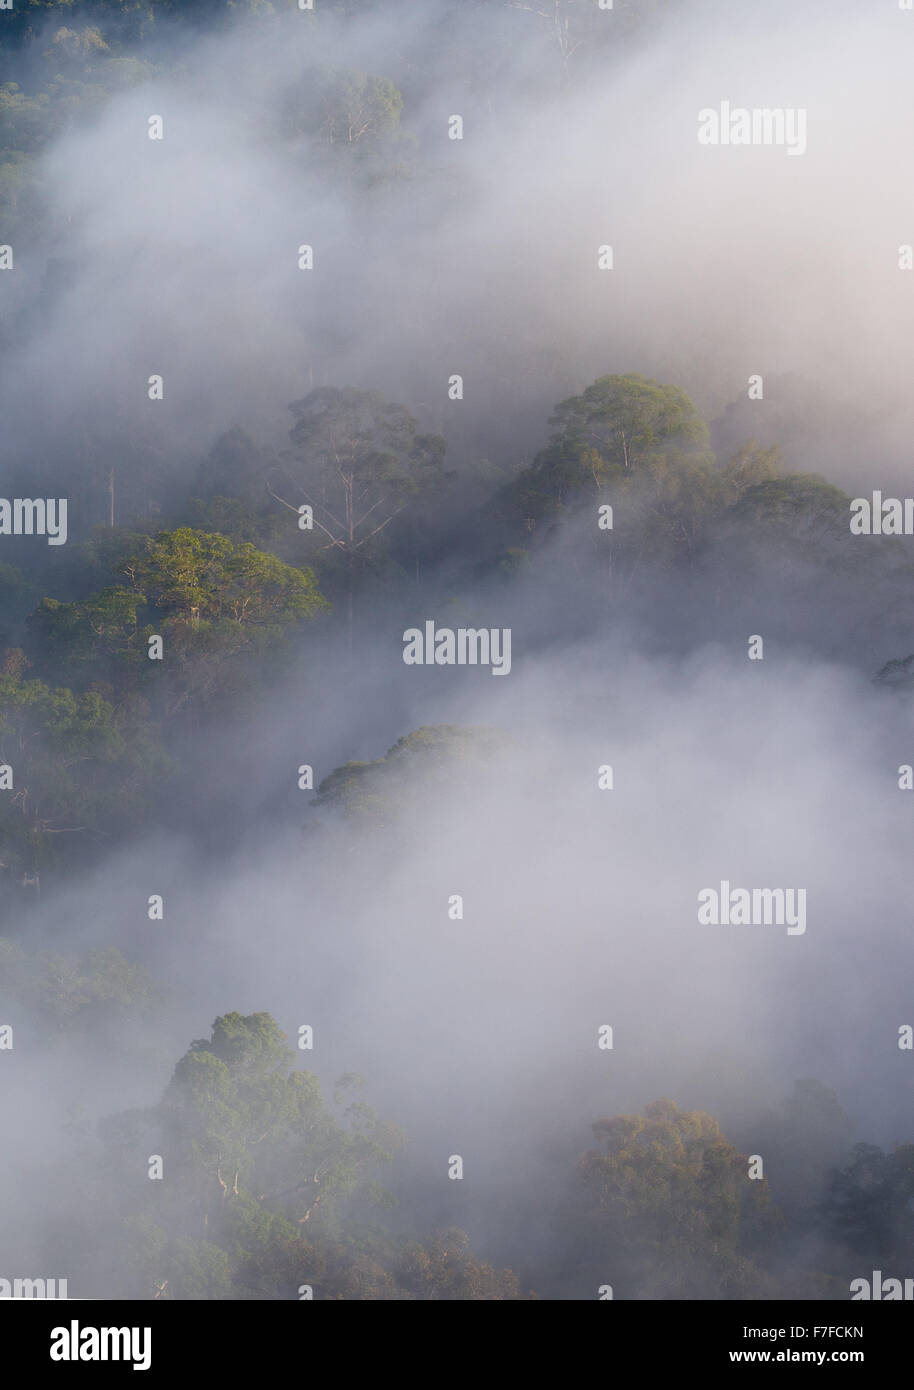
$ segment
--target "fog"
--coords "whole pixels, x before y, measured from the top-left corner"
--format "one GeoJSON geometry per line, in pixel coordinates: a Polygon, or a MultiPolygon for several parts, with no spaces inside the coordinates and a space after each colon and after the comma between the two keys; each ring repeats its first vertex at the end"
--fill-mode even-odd
{"type": "MultiPolygon", "coordinates": [[[[290,1038],[310,1023],[316,1043],[298,1059],[325,1081],[357,1071],[372,1105],[408,1133],[397,1217],[462,1227],[493,1263],[550,1264],[552,1234],[528,1218],[555,1203],[595,1119],[636,1111],[661,1095],[710,1113],[753,1154],[762,1116],[806,1076],[836,1090],[860,1138],[883,1145],[914,1141],[907,1062],[896,1033],[910,1019],[906,898],[912,807],[898,789],[898,766],[914,759],[914,709],[871,683],[879,665],[914,648],[906,605],[853,573],[825,581],[759,547],[707,553],[690,585],[649,569],[620,606],[586,543],[590,518],[570,519],[509,585],[445,560],[417,583],[358,604],[352,655],[333,620],[303,638],[295,663],[257,703],[202,729],[191,756],[200,787],[200,836],[142,834],[63,883],[45,879],[41,897],[6,934],[39,949],[117,947],[163,991],[154,1013],[129,1031],[73,1040],[43,1034],[25,1003],[8,1008],[17,1048],[4,1066],[5,1176],[25,1175],[15,1201],[5,1179],[0,1211],[20,1263],[36,1264],[75,1105],[86,1120],[158,1101],[178,1058],[226,1011],[270,1011],[290,1038]],[[302,763],[320,780],[348,760],[376,760],[412,729],[443,724],[497,729],[501,752],[414,787],[390,822],[366,831],[295,786],[302,763]],[[403,633],[424,623],[512,629],[512,672],[404,665],[403,633]],[[806,927],[700,924],[697,894],[725,880],[735,887],[806,888],[806,927]],[[465,1181],[445,1181],[450,1154],[464,1156],[465,1181]],[[164,896],[164,921],[147,920],[148,895],[164,896]],[[765,638],[764,661],[747,659],[752,634],[765,638]],[[601,766],[613,767],[613,790],[598,789],[601,766]]],[[[85,489],[87,464],[116,468],[119,499],[152,458],[166,519],[216,438],[235,423],[277,455],[286,447],[290,403],[320,384],[378,389],[448,440],[447,466],[468,486],[485,459],[507,479],[544,445],[553,406],[604,373],[636,372],[683,387],[709,422],[720,461],[747,439],[779,443],[787,465],[856,492],[905,490],[912,414],[907,368],[914,277],[898,270],[898,247],[914,239],[905,171],[914,100],[907,69],[910,16],[891,8],[794,0],[757,7],[693,3],[599,13],[620,38],[575,67],[534,14],[496,5],[388,4],[354,17],[300,14],[163,32],[169,72],[110,98],[92,120],[60,135],[42,159],[43,233],[3,279],[2,490],[69,492],[72,545],[108,519],[103,493],[85,489]],[[403,91],[401,178],[327,177],[325,150],[295,128],[294,110],[314,71],[333,66],[383,74],[403,91]],[[696,140],[697,111],[722,102],[808,110],[808,149],[702,147],[696,140]],[[164,376],[164,401],[146,399],[151,374],[164,376]],[[314,246],[314,270],[297,269],[300,244],[314,246]],[[447,398],[451,373],[464,376],[464,400],[447,398]],[[150,115],[163,116],[164,140],[146,138],[150,115]],[[765,378],[764,400],[746,398],[753,373],[765,378]],[[596,268],[600,245],[613,246],[613,271],[596,268]],[[447,139],[452,114],[463,115],[463,140],[447,139]],[[60,283],[48,280],[48,258],[66,263],[60,283]]],[[[442,494],[439,508],[473,549],[478,513],[442,494]]],[[[74,1252],[70,1288],[102,1278],[99,1252],[74,1252]]],[[[42,556],[52,594],[67,556],[42,556]]]]}
{"type": "Polygon", "coordinates": [[[537,17],[497,6],[402,5],[344,22],[303,14],[183,43],[180,75],[138,87],[104,106],[91,127],[64,135],[47,155],[45,245],[23,248],[12,299],[20,324],[2,383],[8,448],[39,456],[52,447],[55,477],[64,476],[74,428],[108,411],[178,459],[203,449],[235,418],[260,439],[313,380],[373,386],[426,412],[456,437],[456,454],[505,451],[519,464],[540,441],[551,405],[601,372],[639,370],[682,385],[711,419],[742,396],[750,374],[797,375],[818,389],[816,422],[784,419],[783,391],[751,404],[753,435],[774,417],[783,449],[816,436],[814,464],[840,483],[898,478],[906,463],[909,399],[904,368],[911,285],[898,267],[898,249],[912,234],[902,179],[911,95],[905,82],[904,13],[837,4],[772,3],[735,15],[732,6],[686,5],[641,21],[636,37],[566,83],[537,17]],[[317,69],[332,64],[380,72],[406,87],[403,150],[414,176],[365,190],[331,187],[287,113],[317,69]],[[800,159],[781,148],[703,148],[696,140],[697,111],[721,102],[808,109],[808,147],[800,159]],[[34,305],[47,254],[69,261],[72,284],[38,315],[34,305]],[[448,52],[466,55],[468,30],[481,54],[481,72],[462,70],[448,52]],[[165,409],[146,401],[146,380],[155,371],[165,376],[165,409]],[[465,401],[448,402],[447,377],[465,375],[465,401]],[[597,248],[614,246],[614,273],[597,270],[597,248]],[[298,246],[314,246],[314,271],[298,270],[298,246]],[[464,139],[447,139],[450,114],[464,116],[464,139]],[[164,139],[147,139],[147,120],[162,115],[164,139]]]}

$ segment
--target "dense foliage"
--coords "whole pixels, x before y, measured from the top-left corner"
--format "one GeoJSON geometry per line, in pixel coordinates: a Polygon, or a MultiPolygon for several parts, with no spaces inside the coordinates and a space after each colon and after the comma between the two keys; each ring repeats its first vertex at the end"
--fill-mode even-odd
{"type": "MultiPolygon", "coordinates": [[[[128,422],[113,420],[69,440],[70,490],[82,503],[65,557],[6,538],[0,581],[0,998],[6,1011],[28,1010],[56,1038],[107,1037],[148,1016],[159,986],[127,952],[34,945],[29,934],[45,900],[144,835],[168,828],[209,854],[220,837],[227,782],[202,776],[197,752],[204,738],[258,725],[272,689],[373,634],[376,621],[417,609],[476,622],[465,594],[482,582],[510,612],[531,573],[585,566],[601,581],[581,594],[568,623],[631,615],[650,586],[738,607],[754,590],[757,556],[830,599],[854,590],[861,630],[876,611],[905,605],[912,572],[899,540],[861,558],[847,527],[849,497],[820,475],[788,470],[776,445],[747,437],[718,454],[714,429],[678,384],[607,372],[556,404],[537,452],[446,467],[446,432],[424,428],[419,408],[348,383],[314,386],[303,369],[300,393],[261,440],[225,406],[224,429],[192,464],[159,457],[128,422]]],[[[222,1015],[179,1061],[158,1106],[113,1116],[92,1139],[93,1163],[63,1178],[70,1220],[44,1238],[58,1269],[70,1248],[105,1248],[107,1267],[88,1272],[80,1297],[117,1290],[129,1298],[298,1298],[303,1284],[325,1299],[515,1299],[534,1296],[591,1296],[606,1281],[628,1298],[847,1297],[847,1277],[870,1268],[901,1267],[914,1253],[914,1145],[852,1147],[850,1125],[833,1093],[805,1079],[754,1140],[731,1142],[713,1116],[659,1098],[638,1114],[606,1114],[593,1125],[593,1146],[555,1172],[556,1263],[515,1272],[478,1259],[461,1229],[403,1231],[385,1177],[397,1174],[407,1139],[360,1100],[357,1078],[345,1075],[328,1099],[267,1012],[222,1015]],[[770,1158],[765,1180],[747,1180],[751,1141],[770,1158]],[[148,1181],[149,1155],[164,1155],[169,1181],[148,1181]]],[[[85,128],[114,95],[172,70],[171,26],[280,21],[295,0],[21,0],[0,16],[5,44],[0,72],[0,241],[38,247],[42,287],[30,312],[40,313],[71,272],[43,240],[44,154],[61,133],[85,128]]],[[[510,742],[502,730],[451,723],[408,728],[384,756],[348,759],[318,773],[314,798],[290,811],[284,783],[234,810],[241,827],[349,836],[350,854],[408,807],[428,808],[442,785],[463,789],[510,742]]],[[[384,73],[314,68],[271,137],[310,140],[322,178],[371,191],[416,175],[407,93],[384,73]]],[[[592,7],[559,5],[564,21],[543,29],[560,74],[605,61],[610,45],[592,7]]],[[[900,649],[877,673],[884,687],[906,691],[914,684],[914,656],[900,649]]],[[[613,42],[626,42],[658,4],[627,4],[613,42]]],[[[358,672],[341,657],[340,678],[357,687],[358,672]]],[[[359,7],[340,1],[320,7],[342,16],[359,7]]],[[[53,492],[52,462],[34,466],[53,492]]],[[[518,6],[519,24],[545,17],[518,6]]]]}

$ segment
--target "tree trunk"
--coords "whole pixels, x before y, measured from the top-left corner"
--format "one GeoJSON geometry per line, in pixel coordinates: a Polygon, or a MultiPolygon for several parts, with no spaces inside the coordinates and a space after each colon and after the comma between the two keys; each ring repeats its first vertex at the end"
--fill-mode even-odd
{"type": "Polygon", "coordinates": [[[348,561],[347,610],[348,653],[351,660],[353,651],[353,596],[354,574],[354,553],[350,550],[348,561]]]}

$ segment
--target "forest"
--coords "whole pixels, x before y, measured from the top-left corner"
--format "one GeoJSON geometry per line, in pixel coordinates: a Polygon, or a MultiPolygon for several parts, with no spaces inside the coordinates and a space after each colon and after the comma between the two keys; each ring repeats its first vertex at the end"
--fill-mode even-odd
{"type": "MultiPolygon", "coordinates": [[[[670,56],[716,30],[714,6],[671,0],[544,3],[366,0],[15,0],[0,24],[0,484],[5,499],[67,499],[66,543],[27,533],[0,535],[0,1041],[4,1277],[54,1274],[80,1299],[848,1299],[855,1278],[914,1275],[914,1115],[906,876],[914,734],[914,553],[905,534],[861,534],[848,523],[876,486],[904,496],[907,391],[895,338],[873,378],[853,373],[876,335],[907,332],[876,269],[864,329],[849,327],[827,283],[788,325],[786,280],[775,308],[713,239],[688,244],[691,268],[652,262],[636,231],[683,188],[648,142],[598,172],[602,103],[670,100],[670,56]],[[795,941],[770,928],[698,925],[694,895],[724,880],[809,885],[809,929],[795,941]],[[430,623],[512,633],[507,677],[403,659],[405,635],[430,623]],[[597,263],[611,223],[620,229],[611,289],[597,263]],[[754,332],[717,335],[722,304],[754,332]]],[[[760,172],[768,202],[793,198],[796,160],[760,172]]],[[[825,54],[819,80],[839,82],[841,61],[825,54]]],[[[790,245],[784,276],[810,251],[790,245]]],[[[816,34],[804,4],[792,22],[816,34]]]]}

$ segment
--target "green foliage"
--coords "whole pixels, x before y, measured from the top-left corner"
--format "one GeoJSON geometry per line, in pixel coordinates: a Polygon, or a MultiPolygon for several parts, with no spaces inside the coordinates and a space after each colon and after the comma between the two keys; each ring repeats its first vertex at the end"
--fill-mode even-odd
{"type": "MultiPolygon", "coordinates": [[[[255,681],[269,682],[300,625],[329,610],[312,569],[286,561],[302,556],[343,589],[391,574],[421,547],[429,558],[465,539],[440,517],[445,442],[377,392],[324,386],[292,404],[291,448],[280,466],[237,425],[218,438],[190,484],[170,491],[183,461],[158,462],[129,419],[110,419],[72,444],[86,483],[85,513],[106,516],[117,463],[117,512],[138,529],[105,529],[74,559],[46,558],[48,583],[1,564],[0,760],[13,766],[14,787],[0,795],[0,912],[16,905],[14,889],[56,866],[73,869],[175,807],[175,715],[184,709],[191,732],[220,699],[234,716],[255,681]],[[315,532],[300,532],[291,517],[302,501],[315,507],[315,532]],[[145,660],[150,632],[165,634],[168,663],[145,660]],[[168,528],[146,536],[161,508],[176,505],[168,528]],[[28,655],[17,646],[28,611],[28,655]]],[[[378,1177],[398,1152],[401,1137],[342,1087],[329,1101],[314,1076],[301,1071],[271,1015],[227,1013],[179,1062],[161,1104],[109,1126],[108,1170],[120,1240],[109,1242],[113,1284],[138,1297],[296,1298],[299,1282],[314,1282],[318,1298],[509,1299],[521,1297],[516,1276],[473,1258],[465,1233],[395,1239],[380,1221],[388,1200],[378,1177]],[[123,1185],[156,1151],[166,1153],[168,1183],[123,1185]]],[[[718,469],[703,420],[680,388],[629,374],[603,376],[555,408],[550,441],[506,488],[497,464],[466,471],[463,486],[492,513],[492,561],[506,583],[534,563],[544,531],[573,512],[607,501],[626,517],[616,534],[591,536],[610,575],[627,583],[642,567],[693,563],[716,528],[797,549],[809,565],[833,554],[809,545],[847,535],[847,497],[816,474],[784,474],[777,449],[749,441],[718,469]]],[[[746,1161],[710,1116],[665,1102],[594,1125],[597,1148],[581,1158],[567,1217],[572,1261],[582,1261],[591,1290],[612,1268],[620,1294],[644,1297],[746,1297],[782,1288],[769,1272],[780,1229],[764,1183],[747,1180],[746,1161]]],[[[19,0],[3,17],[7,72],[29,72],[29,90],[0,82],[0,221],[3,237],[46,266],[34,313],[46,312],[74,272],[72,263],[47,258],[41,169],[51,141],[102,111],[112,94],[174,67],[166,46],[142,48],[168,21],[205,26],[249,14],[258,22],[294,8],[293,0],[19,0]]],[[[769,1123],[764,1152],[773,1192],[795,1231],[828,1234],[831,1262],[907,1259],[914,1247],[914,1149],[859,1146],[847,1160],[848,1123],[831,1091],[806,1080],[769,1123]]],[[[340,193],[404,172],[403,94],[386,76],[338,68],[310,72],[284,107],[279,133],[340,193]]],[[[466,792],[508,742],[494,730],[443,725],[418,728],[374,761],[344,763],[321,782],[316,802],[364,830],[391,824],[406,807],[434,807],[443,793],[466,792]]],[[[152,989],[139,969],[114,950],[33,954],[0,938],[2,1000],[25,1006],[49,1029],[88,1028],[147,1008],[152,989]]],[[[617,0],[619,23],[608,27],[592,6],[561,0],[538,15],[518,4],[518,23],[538,25],[565,67],[608,55],[620,37],[673,5],[617,0]]],[[[906,689],[914,682],[914,654],[882,666],[879,682],[906,689]]],[[[251,129],[266,106],[254,73],[238,100],[251,129]]],[[[82,1213],[92,1240],[109,1215],[104,1204],[82,1213]]],[[[328,2],[333,8],[362,17],[363,5],[328,2]]]]}
{"type": "Polygon", "coordinates": [[[523,1297],[518,1279],[512,1271],[497,1268],[473,1258],[469,1246],[469,1239],[463,1231],[452,1228],[424,1243],[411,1243],[400,1258],[397,1269],[399,1282],[416,1298],[430,1301],[449,1300],[496,1301],[517,1300],[523,1297]]]}
{"type": "Polygon", "coordinates": [[[538,523],[558,517],[567,509],[595,499],[613,505],[624,504],[629,519],[627,564],[635,564],[646,546],[657,559],[665,552],[690,554],[697,543],[703,522],[725,496],[726,484],[716,470],[708,445],[708,430],[683,390],[633,374],[601,377],[580,394],[559,404],[549,422],[555,427],[551,441],[499,496],[496,512],[529,541],[538,523]]]}
{"type": "Polygon", "coordinates": [[[51,598],[43,598],[29,620],[29,628],[33,638],[53,651],[61,674],[77,674],[90,663],[94,667],[101,665],[109,674],[112,668],[106,659],[131,652],[140,644],[138,613],[145,603],[145,597],[122,586],[114,586],[101,590],[83,602],[63,603],[51,598]]]}
{"type": "Polygon", "coordinates": [[[883,1261],[894,1258],[909,1262],[914,1252],[914,1144],[900,1145],[887,1154],[874,1145],[858,1144],[849,1163],[833,1175],[823,1206],[827,1228],[855,1257],[858,1264],[883,1261]]]}
{"type": "Polygon", "coordinates": [[[260,549],[268,548],[272,551],[291,551],[292,547],[284,543],[286,539],[282,534],[283,519],[273,511],[255,507],[249,502],[236,497],[214,494],[207,497],[193,499],[189,505],[188,516],[195,530],[220,533],[236,543],[248,542],[260,549]]]}
{"type": "Polygon", "coordinates": [[[308,68],[284,104],[280,124],[280,133],[297,144],[304,137],[308,142],[310,156],[326,179],[332,179],[341,187],[356,187],[363,193],[380,183],[409,175],[411,170],[406,158],[413,141],[400,125],[404,97],[392,81],[383,76],[345,68],[308,68]]]}
{"type": "Polygon", "coordinates": [[[33,957],[13,941],[0,938],[0,986],[4,1002],[27,1006],[45,1026],[55,1029],[91,1029],[110,1019],[122,1019],[147,1011],[154,998],[152,985],[140,968],[126,959],[117,948],[93,949],[78,956],[49,950],[33,957]]]}
{"type": "Polygon", "coordinates": [[[43,747],[56,757],[60,769],[85,758],[113,759],[123,751],[123,741],[116,727],[111,706],[94,692],[78,695],[65,688],[52,689],[40,680],[24,681],[16,675],[2,674],[0,678],[0,752],[5,762],[16,763],[28,759],[34,739],[40,739],[43,747]]]}
{"type": "Polygon", "coordinates": [[[137,595],[178,625],[223,620],[242,625],[274,627],[313,617],[329,606],[317,591],[312,571],[294,568],[244,542],[236,544],[223,535],[182,527],[147,540],[145,553],[127,556],[121,565],[137,595]]]}
{"type": "Polygon", "coordinates": [[[660,384],[637,374],[600,377],[579,396],[569,398],[557,407],[550,421],[556,428],[553,442],[583,456],[587,473],[608,474],[638,470],[652,457],[668,447],[707,449],[708,431],[687,395],[678,387],[660,384]]]}
{"type": "Polygon", "coordinates": [[[230,1013],[216,1020],[210,1038],[194,1042],[177,1066],[160,1106],[116,1117],[102,1126],[107,1158],[104,1180],[107,1189],[119,1171],[141,1171],[149,1151],[166,1154],[167,1182],[130,1186],[106,1240],[128,1297],[296,1299],[302,1284],[311,1284],[317,1299],[500,1299],[521,1297],[515,1275],[473,1258],[464,1233],[450,1230],[425,1242],[395,1236],[373,1218],[387,1203],[373,1175],[400,1151],[403,1136],[362,1103],[345,1099],[361,1083],[353,1075],[340,1078],[331,1106],[312,1075],[289,1068],[294,1056],[271,1015],[230,1013]]]}
{"type": "Polygon", "coordinates": [[[161,791],[167,787],[171,769],[167,759],[147,736],[126,737],[124,724],[112,702],[93,689],[79,694],[65,687],[52,688],[43,681],[23,679],[24,663],[7,663],[7,672],[0,674],[0,761],[13,767],[14,786],[0,798],[0,866],[12,879],[33,874],[43,863],[98,851],[107,836],[137,828],[146,822],[150,800],[146,788],[147,779],[161,791]]]}
{"type": "Polygon", "coordinates": [[[236,542],[224,535],[181,527],[149,537],[128,535],[112,548],[96,542],[89,552],[127,581],[68,604],[45,597],[28,621],[35,654],[76,683],[93,677],[111,682],[119,699],[148,687],[169,716],[184,706],[199,709],[218,696],[222,700],[237,696],[248,680],[270,676],[270,654],[278,659],[281,642],[290,630],[330,609],[310,569],[294,567],[244,541],[236,542]],[[148,658],[148,637],[155,632],[170,644],[166,674],[148,658]],[[237,660],[244,653],[246,666],[237,660]]]}
{"type": "Polygon", "coordinates": [[[389,1159],[397,1135],[359,1107],[349,1108],[347,1129],[341,1128],[323,1101],[315,1076],[288,1070],[294,1056],[270,1014],[228,1015],[215,1021],[211,1039],[195,1042],[177,1067],[159,1112],[173,1162],[189,1186],[212,1195],[225,1183],[263,1202],[268,1200],[291,1219],[306,1222],[319,1205],[356,1190],[376,1163],[389,1159]]]}
{"type": "Polygon", "coordinates": [[[833,1091],[812,1078],[795,1081],[792,1093],[775,1113],[762,1117],[756,1128],[764,1137],[758,1141],[765,1154],[765,1168],[774,1199],[795,1232],[803,1226],[814,1230],[820,1223],[819,1207],[832,1172],[847,1159],[853,1127],[833,1091]]]}
{"type": "Polygon", "coordinates": [[[795,535],[800,530],[804,533],[836,533],[839,529],[846,532],[849,499],[840,489],[815,474],[798,474],[760,482],[747,488],[732,511],[733,518],[757,526],[788,529],[795,535]]]}
{"type": "Polygon", "coordinates": [[[326,540],[352,554],[367,546],[413,498],[443,483],[444,440],[439,436],[419,432],[417,421],[405,407],[384,401],[379,392],[347,388],[323,387],[290,405],[296,420],[290,433],[295,468],[292,477],[297,483],[303,501],[313,504],[319,529],[326,540]]]}
{"type": "Polygon", "coordinates": [[[484,765],[510,747],[510,740],[498,730],[472,726],[437,725],[424,726],[399,740],[382,758],[369,762],[349,762],[331,772],[319,785],[315,805],[340,810],[346,818],[365,828],[379,828],[390,823],[421,794],[431,802],[443,786],[451,792],[470,789],[474,778],[484,765]]]}
{"type": "Polygon", "coordinates": [[[734,500],[738,499],[751,488],[780,478],[782,474],[779,448],[775,445],[766,448],[753,441],[749,441],[741,447],[723,468],[723,478],[732,491],[734,500]]]}
{"type": "Polygon", "coordinates": [[[140,968],[128,960],[115,948],[101,948],[87,952],[81,960],[74,962],[64,955],[52,953],[45,959],[46,978],[39,990],[39,998],[61,1015],[68,1018],[83,1010],[90,1011],[97,1018],[99,1009],[111,1006],[127,1009],[150,1001],[151,989],[140,968]]]}
{"type": "Polygon", "coordinates": [[[269,465],[263,454],[245,430],[235,425],[218,439],[198,468],[195,486],[198,495],[203,498],[218,497],[251,504],[264,503],[267,497],[266,487],[269,465]]]}
{"type": "Polygon", "coordinates": [[[583,1156],[579,1166],[579,1194],[572,1228],[589,1254],[588,1267],[615,1270],[615,1294],[624,1297],[749,1297],[763,1294],[766,1280],[752,1258],[762,1239],[770,1234],[776,1220],[770,1208],[766,1180],[748,1180],[748,1159],[727,1143],[716,1121],[706,1113],[681,1111],[671,1100],[660,1100],[646,1107],[643,1116],[625,1115],[597,1122],[592,1128],[599,1147],[583,1156]]]}
{"type": "Polygon", "coordinates": [[[295,512],[304,503],[313,507],[312,549],[323,578],[331,585],[337,582],[346,595],[350,634],[352,626],[353,596],[359,576],[378,573],[385,544],[391,539],[395,520],[409,505],[441,488],[448,479],[442,467],[446,444],[440,436],[419,432],[417,421],[405,407],[385,401],[379,392],[326,386],[291,404],[294,417],[287,468],[270,488],[276,502],[295,512]]]}
{"type": "Polygon", "coordinates": [[[0,624],[0,648],[10,642],[18,628],[34,605],[34,590],[19,570],[10,565],[0,563],[0,624]]]}
{"type": "Polygon", "coordinates": [[[40,149],[50,134],[47,123],[49,97],[43,93],[36,97],[28,97],[20,89],[17,83],[9,82],[0,86],[0,145],[5,161],[32,154],[40,149]]]}
{"type": "Polygon", "coordinates": [[[399,126],[403,103],[402,95],[391,81],[385,78],[353,70],[328,70],[323,73],[317,83],[321,113],[320,136],[329,145],[358,146],[378,141],[395,133],[399,126]]]}

